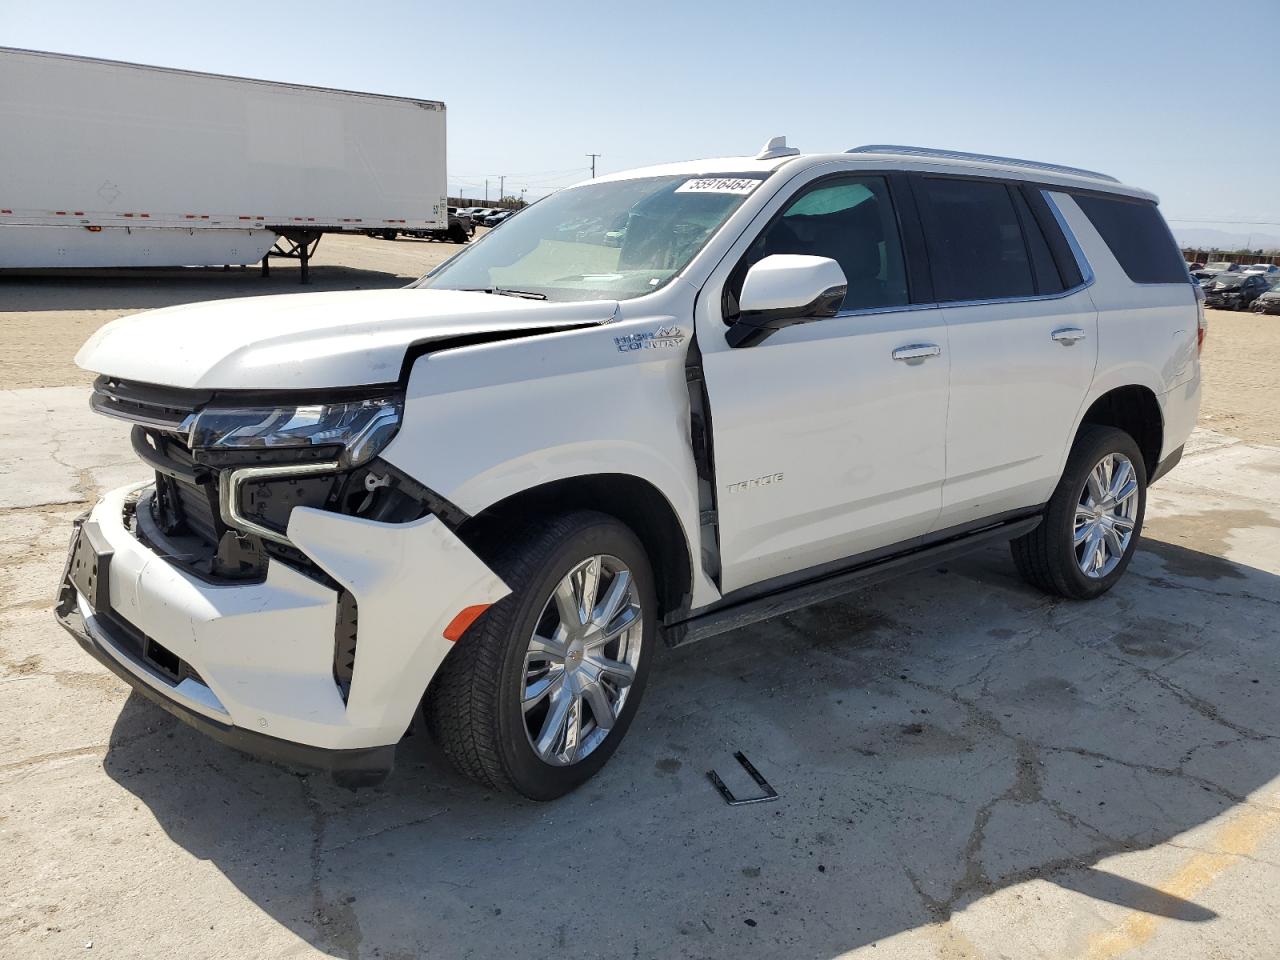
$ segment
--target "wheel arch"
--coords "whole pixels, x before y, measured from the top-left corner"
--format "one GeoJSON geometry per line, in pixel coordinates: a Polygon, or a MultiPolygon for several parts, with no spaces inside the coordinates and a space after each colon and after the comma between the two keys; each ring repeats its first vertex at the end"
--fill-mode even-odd
{"type": "Polygon", "coordinates": [[[1160,460],[1165,428],[1163,413],[1155,393],[1148,387],[1136,384],[1130,384],[1110,389],[1094,400],[1085,412],[1077,429],[1076,438],[1085,425],[1111,426],[1123,430],[1134,439],[1142,453],[1148,477],[1154,476],[1160,460]]]}
{"type": "Polygon", "coordinates": [[[475,514],[459,527],[458,535],[484,560],[488,545],[501,542],[505,531],[514,523],[526,523],[530,517],[574,509],[593,509],[617,518],[634,532],[643,545],[653,567],[659,604],[659,620],[675,611],[687,610],[691,604],[693,581],[692,558],[688,542],[674,507],[663,493],[648,480],[629,474],[612,473],[574,476],[551,481],[516,492],[475,514]]]}

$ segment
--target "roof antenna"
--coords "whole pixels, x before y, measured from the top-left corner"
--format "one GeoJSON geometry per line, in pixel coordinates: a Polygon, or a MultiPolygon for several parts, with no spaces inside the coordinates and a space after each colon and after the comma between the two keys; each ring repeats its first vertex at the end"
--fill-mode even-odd
{"type": "Polygon", "coordinates": [[[795,156],[800,154],[800,149],[793,147],[789,147],[786,142],[786,135],[772,137],[763,147],[754,159],[761,160],[766,160],[789,156],[795,156]]]}

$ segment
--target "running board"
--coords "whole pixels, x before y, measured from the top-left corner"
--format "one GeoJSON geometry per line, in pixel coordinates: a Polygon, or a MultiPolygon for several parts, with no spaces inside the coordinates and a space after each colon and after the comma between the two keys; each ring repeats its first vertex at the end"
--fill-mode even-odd
{"type": "Polygon", "coordinates": [[[1040,523],[1042,517],[1038,514],[1000,524],[892,556],[854,564],[848,568],[700,614],[681,622],[661,627],[666,645],[676,647],[714,636],[794,611],[804,607],[838,597],[858,589],[970,553],[986,544],[1014,539],[1034,530],[1040,523]]]}

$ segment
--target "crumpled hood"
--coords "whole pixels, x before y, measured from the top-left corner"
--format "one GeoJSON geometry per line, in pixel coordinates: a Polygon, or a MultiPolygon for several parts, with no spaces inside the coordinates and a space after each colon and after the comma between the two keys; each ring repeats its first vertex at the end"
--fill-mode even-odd
{"type": "Polygon", "coordinates": [[[537,331],[549,332],[609,322],[618,310],[616,301],[554,303],[480,293],[426,288],[282,295],[220,300],[159,309],[117,319],[97,331],[79,351],[74,361],[84,369],[122,379],[183,388],[284,390],[352,386],[396,381],[408,347],[445,339],[537,331]]]}

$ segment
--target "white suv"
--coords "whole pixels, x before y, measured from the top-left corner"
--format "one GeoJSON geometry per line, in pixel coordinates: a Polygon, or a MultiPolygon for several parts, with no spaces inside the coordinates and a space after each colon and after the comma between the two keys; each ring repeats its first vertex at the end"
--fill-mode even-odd
{"type": "Polygon", "coordinates": [[[349,784],[377,779],[391,768],[395,745],[419,716],[458,768],[485,784],[545,800],[588,779],[614,752],[637,711],[656,645],[707,636],[995,541],[1010,541],[1017,570],[1038,589],[1077,600],[1101,595],[1124,573],[1141,531],[1147,486],[1176,463],[1198,413],[1203,310],[1153,196],[1094,172],[1024,161],[890,146],[803,157],[777,137],[758,156],[679,163],[595,179],[541,200],[407,289],[255,298],[173,307],[114,321],[93,336],[76,360],[97,374],[94,409],[134,423],[133,444],[156,480],[108,494],[76,527],[57,615],[90,653],[168,710],[219,739],[264,757],[331,769],[349,784]]]}

